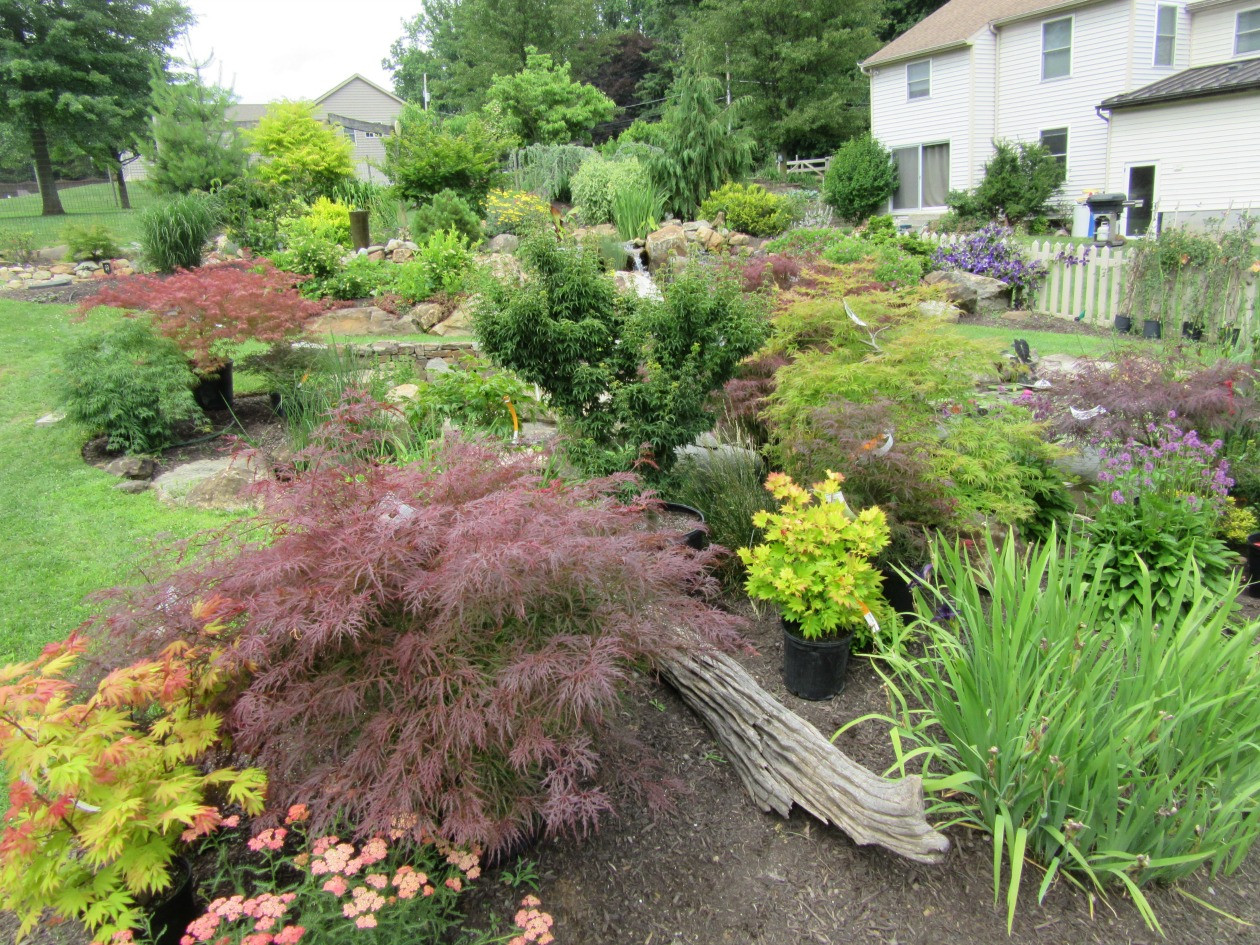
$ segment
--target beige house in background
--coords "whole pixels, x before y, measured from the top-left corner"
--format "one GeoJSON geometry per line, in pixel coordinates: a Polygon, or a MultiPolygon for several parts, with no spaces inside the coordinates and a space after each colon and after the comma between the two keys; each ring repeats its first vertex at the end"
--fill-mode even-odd
{"type": "MultiPolygon", "coordinates": [[[[341,126],[343,132],[353,143],[353,157],[357,176],[361,179],[383,183],[387,180],[377,166],[384,161],[385,153],[382,138],[390,133],[405,104],[398,96],[356,73],[314,100],[315,116],[321,121],[341,126]]],[[[242,103],[231,107],[227,115],[241,129],[255,127],[269,106],[265,104],[242,103]]],[[[124,166],[128,181],[143,180],[147,177],[147,165],[142,157],[124,166]]]]}
{"type": "Polygon", "coordinates": [[[952,0],[863,62],[862,69],[870,77],[872,134],[894,153],[901,178],[890,211],[914,225],[944,213],[947,192],[977,186],[997,139],[1041,142],[1066,165],[1065,200],[1070,205],[1086,191],[1123,192],[1143,205],[1126,212],[1125,233],[1136,236],[1153,228],[1260,209],[1260,0],[952,0]]]}

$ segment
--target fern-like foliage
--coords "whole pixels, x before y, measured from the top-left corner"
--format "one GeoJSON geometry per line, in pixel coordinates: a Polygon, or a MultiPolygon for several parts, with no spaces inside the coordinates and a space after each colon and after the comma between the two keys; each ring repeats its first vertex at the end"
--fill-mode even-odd
{"type": "Polygon", "coordinates": [[[706,570],[714,552],[695,553],[636,528],[643,510],[612,498],[629,476],[569,485],[543,479],[536,458],[452,438],[436,447],[428,462],[404,467],[355,461],[380,404],[354,397],[342,405],[302,458],[308,472],[272,491],[260,520],[242,527],[252,540],[225,557],[202,561],[132,595],[109,619],[121,639],[198,638],[205,632],[193,604],[213,590],[237,615],[216,631],[232,668],[248,680],[227,717],[236,748],[268,770],[273,810],[299,801],[310,805],[315,831],[344,817],[364,836],[403,825],[457,842],[500,848],[541,827],[549,834],[587,832],[611,806],[599,779],[606,765],[599,745],[636,666],[689,643],[674,628],[687,627],[706,643],[734,644],[738,621],[705,600],[718,589],[706,570]]]}

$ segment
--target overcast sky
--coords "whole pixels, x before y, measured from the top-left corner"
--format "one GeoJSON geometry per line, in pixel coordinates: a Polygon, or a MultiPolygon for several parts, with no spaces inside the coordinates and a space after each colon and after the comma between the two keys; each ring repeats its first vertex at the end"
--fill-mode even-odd
{"type": "MultiPolygon", "coordinates": [[[[199,21],[188,33],[193,53],[202,60],[213,52],[215,61],[205,78],[216,82],[222,69],[222,84],[232,86],[242,103],[264,103],[283,98],[313,100],[356,72],[392,91],[390,75],[380,66],[392,43],[403,34],[402,21],[420,12],[421,0],[208,0],[184,0],[199,21]]],[[[185,55],[182,42],[175,47],[175,55],[185,55]]]]}

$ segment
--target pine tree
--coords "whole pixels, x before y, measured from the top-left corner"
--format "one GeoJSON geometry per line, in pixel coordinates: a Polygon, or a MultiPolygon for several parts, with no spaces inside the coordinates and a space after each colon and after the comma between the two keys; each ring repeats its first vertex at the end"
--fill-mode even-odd
{"type": "Polygon", "coordinates": [[[225,184],[241,176],[245,169],[246,154],[241,135],[226,113],[236,98],[230,90],[203,82],[202,71],[209,63],[190,63],[190,71],[167,76],[155,71],[151,84],[154,106],[152,129],[153,140],[144,148],[145,157],[151,162],[149,182],[162,193],[185,193],[195,190],[210,190],[216,183],[225,184]]]}

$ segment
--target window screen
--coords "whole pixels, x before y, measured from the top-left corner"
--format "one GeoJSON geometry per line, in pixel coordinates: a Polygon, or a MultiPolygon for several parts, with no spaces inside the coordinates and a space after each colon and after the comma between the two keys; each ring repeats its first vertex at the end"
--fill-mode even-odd
{"type": "Polygon", "coordinates": [[[1071,75],[1071,50],[1073,23],[1071,17],[1047,22],[1043,26],[1042,79],[1049,79],[1071,75]]]}
{"type": "Polygon", "coordinates": [[[1066,165],[1068,141],[1068,128],[1063,128],[1043,130],[1040,135],[1040,143],[1062,164],[1066,165]]]}
{"type": "Polygon", "coordinates": [[[1235,54],[1239,54],[1260,50],[1260,9],[1240,12],[1237,19],[1235,54]]]}
{"type": "Polygon", "coordinates": [[[931,71],[931,61],[927,61],[908,64],[906,68],[907,78],[907,94],[909,99],[930,97],[931,71]]]}
{"type": "Polygon", "coordinates": [[[1169,5],[1158,5],[1157,10],[1157,16],[1154,61],[1154,66],[1170,66],[1174,64],[1176,38],[1177,8],[1169,5]]]}

